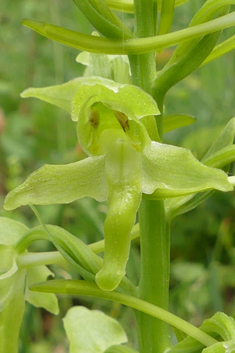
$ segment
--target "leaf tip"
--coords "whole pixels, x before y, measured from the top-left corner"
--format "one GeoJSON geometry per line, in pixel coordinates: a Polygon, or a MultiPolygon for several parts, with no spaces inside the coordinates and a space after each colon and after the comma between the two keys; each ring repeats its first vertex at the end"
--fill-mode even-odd
{"type": "Polygon", "coordinates": [[[21,99],[22,98],[27,98],[31,96],[29,94],[30,88],[28,88],[26,89],[22,92],[20,94],[21,99]]]}
{"type": "Polygon", "coordinates": [[[34,30],[39,33],[43,35],[45,31],[44,30],[45,25],[47,24],[41,21],[33,20],[25,18],[21,22],[21,24],[29,28],[34,30]]]}

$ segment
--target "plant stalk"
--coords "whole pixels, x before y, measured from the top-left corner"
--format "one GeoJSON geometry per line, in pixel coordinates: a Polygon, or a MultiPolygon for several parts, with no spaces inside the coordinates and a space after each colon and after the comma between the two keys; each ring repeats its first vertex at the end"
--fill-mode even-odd
{"type": "MultiPolygon", "coordinates": [[[[170,260],[169,251],[170,244],[169,237],[169,228],[165,216],[165,212],[164,201],[142,200],[139,212],[139,219],[141,243],[141,277],[139,285],[139,297],[166,310],[168,309],[169,284],[169,264],[170,260]]],[[[136,312],[139,337],[139,349],[141,353],[163,353],[166,349],[170,347],[169,328],[168,324],[147,314],[140,312],[136,312]]],[[[150,54],[133,55],[129,57],[132,74],[133,83],[152,95],[152,85],[156,75],[155,53],[148,53],[150,54]]],[[[156,17],[154,13],[154,4],[153,0],[134,0],[136,26],[135,30],[137,38],[150,37],[155,35],[156,17]]]]}
{"type": "MultiPolygon", "coordinates": [[[[132,74],[132,83],[140,87],[148,93],[151,94],[152,88],[152,84],[155,77],[156,73],[155,52],[150,53],[137,55],[130,55],[129,58],[132,74]]],[[[153,0],[134,0],[135,10],[135,33],[138,38],[145,38],[154,36],[155,32],[155,20],[154,7],[153,0]]]]}
{"type": "MultiPolygon", "coordinates": [[[[141,241],[141,277],[139,285],[139,294],[140,298],[158,306],[164,309],[168,310],[169,291],[169,274],[170,252],[169,226],[165,218],[165,212],[164,201],[143,200],[139,212],[140,231],[141,241]]],[[[151,352],[152,353],[162,353],[170,347],[169,324],[142,313],[137,313],[137,319],[139,327],[141,353],[151,352]]]]}

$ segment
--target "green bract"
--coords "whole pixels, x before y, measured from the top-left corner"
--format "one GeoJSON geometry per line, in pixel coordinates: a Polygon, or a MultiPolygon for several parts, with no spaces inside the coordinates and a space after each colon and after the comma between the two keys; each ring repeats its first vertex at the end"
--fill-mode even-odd
{"type": "Polygon", "coordinates": [[[48,38],[69,46],[77,49],[95,53],[122,55],[135,55],[153,52],[159,49],[161,50],[185,41],[193,39],[234,26],[235,22],[234,12],[229,14],[224,16],[193,27],[162,35],[146,38],[133,38],[124,40],[114,38],[112,39],[88,35],[43,22],[29,19],[23,19],[22,24],[34,30],[40,34],[48,38]]]}
{"type": "Polygon", "coordinates": [[[97,78],[89,78],[79,82],[72,101],[72,114],[73,120],[77,120],[78,136],[81,146],[90,155],[85,160],[67,165],[47,165],[30,175],[24,183],[9,193],[5,201],[5,208],[9,210],[16,208],[22,205],[32,204],[45,205],[49,204],[68,203],[85,196],[89,196],[99,201],[107,200],[109,209],[104,226],[105,250],[103,267],[96,275],[97,284],[104,290],[113,290],[118,286],[125,273],[125,269],[129,254],[130,240],[130,233],[135,221],[136,214],[143,194],[152,199],[161,199],[190,194],[212,189],[227,191],[233,190],[226,175],[223,171],[203,165],[186,149],[164,144],[150,140],[148,133],[141,119],[147,116],[160,114],[158,108],[152,97],[140,89],[134,86],[119,84],[110,80],[97,78]]]}
{"type": "Polygon", "coordinates": [[[206,319],[200,327],[200,330],[214,337],[220,341],[215,343],[208,347],[203,349],[203,345],[191,337],[187,337],[166,352],[171,353],[229,353],[233,353],[235,346],[235,323],[234,319],[221,312],[217,312],[212,318],[206,319]]]}

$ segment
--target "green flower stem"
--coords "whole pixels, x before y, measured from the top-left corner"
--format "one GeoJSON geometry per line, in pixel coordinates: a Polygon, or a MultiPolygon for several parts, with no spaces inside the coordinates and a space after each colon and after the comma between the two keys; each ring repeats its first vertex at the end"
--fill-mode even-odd
{"type": "MultiPolygon", "coordinates": [[[[141,247],[141,278],[139,288],[140,298],[167,310],[168,309],[169,287],[169,273],[170,249],[169,228],[165,218],[164,201],[149,201],[143,200],[139,212],[139,216],[141,247]]],[[[139,324],[141,343],[141,352],[163,353],[170,346],[169,326],[165,322],[156,319],[148,315],[139,312],[136,317],[139,324]]]]}
{"type": "MultiPolygon", "coordinates": [[[[17,246],[17,250],[20,254],[21,253],[26,250],[31,243],[38,240],[51,240],[48,237],[47,233],[44,231],[42,227],[36,227],[32,229],[18,242],[17,246]]],[[[95,254],[99,254],[99,253],[103,252],[105,247],[104,240],[102,240],[88,245],[95,254]]],[[[139,225],[137,222],[132,229],[131,234],[131,240],[135,239],[139,237],[139,225]]]]}
{"type": "Polygon", "coordinates": [[[117,0],[105,0],[109,7],[115,10],[128,13],[134,13],[134,5],[133,1],[127,0],[121,0],[123,1],[117,0]]]}
{"type": "Polygon", "coordinates": [[[20,240],[17,244],[16,247],[18,253],[21,253],[27,249],[29,245],[35,241],[40,240],[49,240],[47,235],[46,232],[43,231],[42,227],[35,227],[27,232],[20,240]]]}
{"type": "Polygon", "coordinates": [[[20,268],[44,265],[61,264],[67,264],[67,262],[60,253],[60,252],[56,251],[52,251],[50,252],[42,252],[24,253],[20,255],[19,256],[17,260],[17,264],[20,268]]]}
{"type": "Polygon", "coordinates": [[[95,53],[109,54],[132,55],[148,53],[158,50],[173,46],[183,41],[200,37],[201,36],[231,27],[235,25],[235,12],[196,26],[189,27],[189,28],[158,36],[147,38],[140,38],[123,40],[115,39],[116,40],[93,36],[80,33],[60,27],[49,24],[44,22],[27,19],[22,20],[22,24],[34,30],[44,36],[48,38],[77,49],[95,53]]]}
{"type": "MultiPolygon", "coordinates": [[[[130,55],[129,58],[131,68],[132,76],[132,83],[140,87],[147,92],[151,94],[151,84],[155,78],[156,72],[155,54],[153,51],[152,53],[137,55],[130,55]]],[[[145,38],[145,40],[149,40],[149,38],[154,36],[155,32],[155,18],[153,2],[152,0],[144,0],[146,1],[139,0],[135,0],[135,18],[136,26],[135,30],[137,38],[145,38]]]]}
{"type": "MultiPolygon", "coordinates": [[[[142,200],[139,212],[139,218],[141,242],[141,278],[139,288],[139,294],[140,298],[166,309],[168,308],[169,276],[169,241],[166,230],[165,213],[163,201],[152,201],[142,200]]],[[[161,353],[170,347],[169,326],[164,322],[141,312],[136,312],[139,336],[139,348],[141,353],[149,352],[156,353],[161,353]]],[[[156,74],[155,53],[143,54],[136,56],[129,56],[133,79],[133,83],[151,94],[152,86],[156,74]]],[[[136,33],[138,37],[144,37],[150,40],[155,31],[155,18],[153,2],[152,0],[135,0],[136,33]]],[[[162,136],[163,124],[162,118],[158,116],[157,121],[160,136],[162,136]]]]}
{"type": "Polygon", "coordinates": [[[84,0],[82,1],[78,0],[74,0],[74,2],[93,26],[102,34],[107,37],[120,38],[127,38],[132,36],[132,33],[130,31],[114,13],[110,11],[109,7],[107,5],[104,1],[90,0],[84,0]]]}
{"type": "MultiPolygon", "coordinates": [[[[163,201],[152,201],[142,200],[139,212],[139,218],[141,242],[141,278],[139,288],[139,292],[140,298],[166,309],[168,308],[169,278],[169,241],[166,230],[165,213],[163,201]]],[[[156,353],[162,353],[170,346],[169,329],[168,325],[164,322],[141,312],[136,313],[139,335],[139,344],[141,353],[149,352],[156,353]]],[[[155,53],[143,54],[136,56],[129,56],[132,73],[134,79],[133,83],[139,86],[146,91],[151,94],[151,89],[156,74],[155,53]]],[[[135,0],[136,33],[140,37],[149,37],[150,40],[155,31],[155,19],[153,1],[149,0],[147,5],[145,0],[135,0]],[[149,11],[146,15],[146,7],[149,11]]],[[[158,126],[160,138],[162,136],[163,126],[163,116],[156,118],[158,126]]]]}
{"type": "MultiPolygon", "coordinates": [[[[102,291],[96,284],[80,280],[52,280],[32,285],[30,289],[34,291],[62,294],[79,295],[83,295],[101,298],[121,303],[122,304],[164,321],[177,328],[201,343],[208,347],[219,342],[196,327],[171,313],[157,306],[136,297],[116,291],[109,292],[107,291],[102,291]]],[[[146,353],[153,352],[152,349],[145,352],[146,353]]]]}

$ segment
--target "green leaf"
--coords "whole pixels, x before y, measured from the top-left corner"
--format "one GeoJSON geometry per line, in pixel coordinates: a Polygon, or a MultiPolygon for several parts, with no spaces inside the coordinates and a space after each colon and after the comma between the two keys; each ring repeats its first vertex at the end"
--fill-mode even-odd
{"type": "Polygon", "coordinates": [[[230,344],[227,343],[226,346],[226,348],[224,347],[224,343],[219,343],[207,348],[208,349],[203,349],[202,353],[226,353],[226,352],[230,353],[234,351],[233,348],[235,348],[233,342],[232,343],[231,341],[232,345],[230,348],[230,344]],[[228,347],[229,350],[227,350],[228,347]],[[232,350],[230,349],[231,347],[232,349],[232,350]]]}
{"type": "Polygon", "coordinates": [[[217,312],[212,318],[208,319],[205,320],[201,327],[205,332],[213,332],[220,336],[225,341],[233,339],[235,339],[235,322],[233,318],[226,315],[225,313],[221,312],[217,312]]]}
{"type": "Polygon", "coordinates": [[[180,114],[173,114],[169,115],[164,115],[163,128],[163,132],[165,133],[176,129],[185,126],[187,126],[194,123],[195,122],[195,118],[194,117],[190,115],[180,114]]]}
{"type": "Polygon", "coordinates": [[[9,245],[15,245],[24,235],[28,230],[28,227],[21,223],[12,219],[4,217],[0,217],[0,244],[9,245]]]}
{"type": "Polygon", "coordinates": [[[41,88],[29,88],[22,92],[21,95],[22,98],[34,97],[54,105],[71,113],[71,103],[75,93],[78,88],[86,79],[82,77],[80,78],[76,78],[68,82],[61,85],[58,85],[41,88]]]}
{"type": "Polygon", "coordinates": [[[212,154],[206,158],[203,162],[205,165],[216,168],[222,168],[228,165],[235,160],[235,147],[233,144],[232,146],[228,146],[212,154]]]}
{"type": "Polygon", "coordinates": [[[232,118],[227,124],[218,137],[215,141],[202,159],[202,162],[205,163],[211,158],[218,152],[223,149],[227,147],[232,145],[234,141],[235,135],[235,118],[232,118]]]}
{"type": "Polygon", "coordinates": [[[139,352],[134,349],[128,346],[124,345],[116,345],[118,346],[113,346],[109,348],[104,352],[107,353],[137,353],[139,352]]]}
{"type": "Polygon", "coordinates": [[[165,202],[166,211],[168,219],[172,220],[178,216],[187,212],[195,208],[204,201],[211,196],[214,192],[214,190],[205,192],[202,193],[189,195],[182,197],[177,197],[173,199],[167,199],[165,202]]]}
{"type": "Polygon", "coordinates": [[[208,57],[205,59],[201,65],[202,66],[210,62],[235,49],[235,35],[234,35],[229,38],[216,46],[215,47],[208,57]]]}
{"type": "Polygon", "coordinates": [[[174,278],[178,281],[185,283],[192,283],[205,274],[206,271],[203,265],[195,262],[177,262],[172,264],[171,270],[173,278],[174,278]]]}
{"type": "Polygon", "coordinates": [[[123,23],[119,18],[119,17],[112,12],[107,5],[104,0],[99,0],[98,2],[95,0],[85,0],[81,1],[77,0],[73,0],[78,7],[83,13],[92,25],[102,34],[107,37],[116,38],[128,38],[132,37],[132,33],[123,23]]]}
{"type": "Polygon", "coordinates": [[[74,307],[69,310],[63,320],[65,329],[70,342],[70,353],[104,353],[106,349],[115,344],[119,344],[127,342],[127,338],[123,329],[115,319],[109,317],[102,312],[97,310],[92,311],[84,307],[78,306],[80,307],[74,307]]]}
{"type": "Polygon", "coordinates": [[[235,341],[233,340],[227,342],[226,343],[222,342],[215,344],[210,347],[207,348],[202,351],[202,353],[233,353],[235,349],[235,341]]]}
{"type": "Polygon", "coordinates": [[[58,301],[55,295],[50,293],[39,293],[30,291],[28,288],[31,284],[38,282],[44,281],[50,276],[54,276],[54,274],[45,266],[35,266],[37,267],[32,267],[27,269],[26,285],[25,300],[26,300],[31,304],[37,307],[43,308],[52,313],[56,315],[59,313],[58,301]]]}
{"type": "Polygon", "coordinates": [[[94,281],[94,275],[101,269],[102,265],[102,260],[99,256],[95,255],[93,251],[85,244],[81,240],[62,228],[55,226],[47,225],[46,227],[50,239],[66,260],[77,270],[80,275],[86,279],[94,281]]]}
{"type": "Polygon", "coordinates": [[[207,21],[216,15],[220,10],[225,8],[228,6],[235,4],[235,0],[222,0],[224,1],[216,0],[207,0],[200,9],[195,15],[193,19],[190,24],[190,26],[193,26],[199,24],[199,23],[203,23],[207,21]]]}
{"type": "Polygon", "coordinates": [[[178,329],[174,327],[172,327],[173,330],[177,340],[179,342],[186,338],[187,336],[185,333],[178,329]]]}
{"type": "MultiPolygon", "coordinates": [[[[158,74],[155,80],[153,88],[154,90],[154,95],[160,107],[162,106],[165,95],[170,88],[182,80],[198,68],[214,48],[221,32],[219,31],[206,35],[206,34],[201,38],[194,38],[191,40],[185,41],[176,48],[172,56],[168,62],[158,74]]],[[[229,12],[229,4],[235,0],[226,0],[222,2],[217,0],[208,0],[197,13],[194,17],[189,26],[189,29],[202,25],[205,22],[212,20],[216,14],[219,19],[229,12]]]]}
{"type": "Polygon", "coordinates": [[[219,32],[214,32],[216,33],[209,34],[205,36],[194,46],[187,52],[182,56],[181,60],[172,63],[172,65],[167,65],[160,71],[155,80],[153,86],[153,93],[158,103],[159,107],[162,107],[164,98],[168,90],[186,77],[198,68],[205,59],[210,53],[216,44],[220,34],[219,32]]]}
{"type": "Polygon", "coordinates": [[[161,35],[169,32],[172,24],[174,12],[175,2],[175,0],[165,0],[159,3],[161,3],[161,14],[159,27],[158,34],[161,35]]]}
{"type": "Polygon", "coordinates": [[[131,55],[147,53],[172,46],[181,42],[197,38],[218,31],[231,27],[235,25],[235,14],[231,13],[214,20],[199,25],[164,35],[146,38],[140,38],[124,40],[118,39],[115,40],[83,34],[60,27],[49,24],[39,21],[27,19],[22,20],[22,24],[34,30],[44,36],[48,38],[69,46],[78,49],[90,52],[104,54],[127,55],[131,55]]]}
{"type": "MultiPolygon", "coordinates": [[[[204,4],[195,15],[189,25],[189,28],[193,27],[212,20],[214,17],[228,12],[228,5],[234,3],[234,0],[226,0],[222,1],[214,0],[207,0],[204,4]]],[[[178,45],[169,61],[168,62],[165,67],[164,70],[177,63],[198,43],[201,38],[195,38],[189,41],[185,41],[178,45]]]]}
{"type": "Polygon", "coordinates": [[[104,157],[88,158],[81,161],[66,165],[45,165],[30,175],[23,184],[10,192],[5,199],[4,208],[7,210],[11,210],[23,205],[33,204],[38,205],[45,205],[63,203],[68,203],[83,197],[88,196],[92,197],[98,201],[102,201],[106,199],[107,195],[104,170],[104,157]]]}
{"type": "Polygon", "coordinates": [[[160,196],[162,192],[165,197],[169,196],[170,197],[204,191],[211,189],[215,189],[223,191],[230,191],[233,189],[229,182],[226,174],[220,170],[207,167],[200,163],[192,154],[189,150],[169,145],[152,142],[151,148],[146,148],[143,153],[143,186],[142,191],[146,194],[153,194],[150,196],[160,196]]]}

